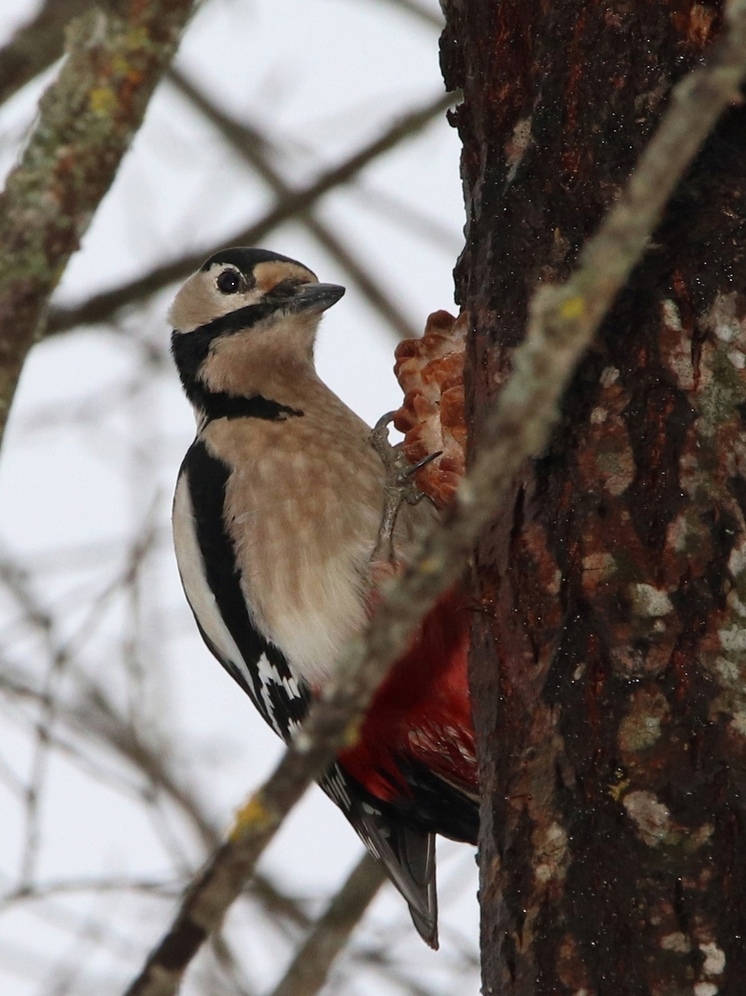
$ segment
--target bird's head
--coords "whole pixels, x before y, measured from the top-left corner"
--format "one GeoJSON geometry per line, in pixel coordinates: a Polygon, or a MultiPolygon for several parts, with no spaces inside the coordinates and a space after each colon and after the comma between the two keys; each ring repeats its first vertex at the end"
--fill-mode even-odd
{"type": "Polygon", "coordinates": [[[211,328],[216,336],[233,333],[265,324],[275,324],[290,316],[300,315],[303,322],[317,323],[321,313],[336,302],[345,292],[343,287],[330,284],[320,284],[315,274],[299,262],[266,250],[243,247],[226,249],[210,257],[197,272],[190,277],[178,293],[170,312],[171,325],[177,333],[188,334],[207,328],[211,328]]]}
{"type": "Polygon", "coordinates": [[[283,369],[312,364],[314,339],[321,315],[346,293],[342,286],[320,283],[314,273],[299,262],[266,250],[240,247],[227,249],[213,255],[185,283],[177,295],[169,314],[172,327],[172,351],[187,393],[195,404],[205,390],[242,394],[263,390],[268,377],[272,379],[283,369]]]}

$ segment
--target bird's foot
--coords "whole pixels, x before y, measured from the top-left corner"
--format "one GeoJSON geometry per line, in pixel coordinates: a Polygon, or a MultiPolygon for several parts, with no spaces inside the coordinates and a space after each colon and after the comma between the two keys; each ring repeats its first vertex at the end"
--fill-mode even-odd
{"type": "Polygon", "coordinates": [[[376,544],[371,555],[371,561],[376,562],[386,561],[392,564],[396,562],[394,546],[394,531],[399,510],[404,503],[415,505],[426,497],[416,484],[415,477],[416,472],[441,455],[440,451],[427,456],[414,465],[410,464],[399,446],[392,446],[389,442],[388,426],[393,420],[395,412],[388,412],[378,420],[370,435],[371,443],[383,462],[386,472],[386,479],[384,487],[384,508],[376,544]]]}

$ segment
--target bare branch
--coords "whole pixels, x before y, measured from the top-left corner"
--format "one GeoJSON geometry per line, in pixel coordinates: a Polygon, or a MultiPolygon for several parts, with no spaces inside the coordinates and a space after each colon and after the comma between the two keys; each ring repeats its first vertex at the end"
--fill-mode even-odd
{"type": "MultiPolygon", "coordinates": [[[[189,79],[175,69],[170,72],[169,77],[183,95],[215,126],[234,149],[262,178],[280,199],[292,196],[292,189],[271,165],[267,153],[267,142],[256,129],[245,127],[212,103],[189,79]]],[[[315,238],[343,268],[369,303],[393,329],[400,338],[411,338],[418,334],[404,315],[351,249],[342,239],[308,210],[299,214],[299,220],[315,238]]]]}
{"type": "MultiPolygon", "coordinates": [[[[183,765],[178,763],[149,726],[139,729],[118,710],[105,688],[98,685],[70,662],[72,645],[80,640],[80,631],[64,644],[59,644],[53,639],[54,620],[37,600],[26,571],[4,554],[0,559],[0,579],[23,610],[27,623],[41,635],[48,658],[55,669],[63,662],[74,680],[77,696],[69,702],[51,695],[47,680],[34,689],[5,664],[0,685],[6,694],[35,703],[42,715],[54,710],[55,720],[74,734],[85,736],[87,742],[98,742],[129,764],[141,777],[144,783],[141,795],[147,792],[155,800],[167,798],[188,820],[206,850],[211,851],[219,845],[220,837],[201,804],[183,777],[183,765]]],[[[310,921],[297,902],[283,893],[265,876],[254,876],[249,893],[271,914],[303,928],[308,927],[310,921]]],[[[98,596],[81,628],[86,630],[89,620],[100,615],[104,600],[116,592],[122,582],[130,578],[145,554],[153,535],[153,522],[147,522],[120,573],[98,596]]],[[[45,742],[68,755],[92,774],[113,786],[117,780],[113,772],[101,766],[94,766],[69,743],[54,735],[51,724],[35,721],[34,728],[43,728],[45,742]]],[[[10,897],[30,893],[37,888],[29,882],[27,869],[21,876],[21,884],[10,897]]],[[[0,765],[0,772],[23,796],[29,793],[9,770],[6,775],[0,765]]],[[[131,793],[135,786],[121,786],[131,793]]]]}
{"type": "Polygon", "coordinates": [[[424,23],[438,30],[442,30],[444,23],[442,16],[432,13],[414,0],[388,0],[388,2],[420,20],[424,23]]]}
{"type": "Polygon", "coordinates": [[[691,74],[675,89],[671,105],[621,198],[584,252],[578,269],[565,286],[543,289],[534,302],[526,340],[516,351],[514,370],[484,428],[473,467],[463,481],[442,527],[432,532],[402,576],[388,586],[366,632],[350,644],[340,660],[329,688],[313,708],[274,773],[239,812],[232,832],[188,891],[171,929],[150,956],[143,971],[128,990],[128,996],[165,996],[175,992],[190,960],[220,921],[286,814],[308,784],[324,770],[343,743],[349,743],[377,687],[394,659],[403,652],[418,622],[462,572],[479,533],[505,495],[525,459],[540,454],[554,425],[560,397],[608,307],[641,254],[671,193],[716,119],[734,97],[746,70],[746,0],[734,0],[729,9],[728,30],[707,67],[691,74]]]}
{"type": "Polygon", "coordinates": [[[324,985],[333,962],[345,945],[351,933],[386,879],[386,874],[381,864],[366,853],[350,874],[343,887],[334,898],[296,955],[283,978],[273,992],[271,996],[314,996],[324,985]]]}
{"type": "MultiPolygon", "coordinates": [[[[403,140],[416,134],[451,106],[455,99],[453,95],[440,95],[437,99],[397,120],[385,132],[341,164],[326,171],[310,184],[292,192],[280,201],[259,221],[221,240],[226,245],[251,245],[260,243],[269,232],[296,215],[309,211],[318,200],[332,189],[350,182],[372,161],[389,151],[403,140]]],[[[95,295],[79,306],[51,309],[47,325],[47,335],[67,331],[74,327],[108,321],[115,312],[176,282],[184,279],[198,268],[214,250],[214,241],[196,251],[155,268],[147,274],[110,291],[95,295]]]]}
{"type": "Polygon", "coordinates": [[[25,884],[10,892],[0,898],[0,911],[13,904],[28,901],[42,900],[51,895],[57,896],[71,893],[88,892],[104,893],[111,892],[136,892],[163,897],[174,897],[180,889],[180,882],[173,879],[138,879],[130,877],[115,877],[111,878],[92,877],[85,878],[25,884]]]}
{"type": "Polygon", "coordinates": [[[151,94],[174,53],[182,31],[192,11],[192,0],[151,0],[147,3],[125,4],[123,13],[93,11],[73,23],[69,31],[69,54],[58,79],[42,97],[39,118],[19,166],[10,174],[0,204],[0,341],[0,437],[3,432],[21,368],[45,312],[51,294],[105,192],[109,189],[121,160],[141,122],[151,94]]]}
{"type": "Polygon", "coordinates": [[[358,183],[352,192],[360,206],[384,217],[410,234],[415,234],[432,246],[436,246],[451,257],[457,257],[464,242],[456,232],[407,201],[404,197],[397,196],[388,190],[375,189],[371,184],[358,183]]]}
{"type": "Polygon", "coordinates": [[[0,49],[0,105],[31,80],[50,66],[63,54],[65,28],[72,19],[81,15],[92,6],[92,0],[47,0],[33,18],[17,31],[11,40],[0,49]]]}

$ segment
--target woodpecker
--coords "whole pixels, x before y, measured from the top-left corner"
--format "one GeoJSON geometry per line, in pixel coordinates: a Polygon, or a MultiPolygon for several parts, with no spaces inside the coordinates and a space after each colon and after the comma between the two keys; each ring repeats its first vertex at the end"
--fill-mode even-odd
{"type": "MultiPolygon", "coordinates": [[[[388,473],[367,425],[322,382],[314,367],[314,344],[321,315],[344,295],[344,287],[320,282],[307,267],[282,255],[256,248],[230,248],[213,255],[181,288],[170,311],[172,352],[184,390],[195,411],[198,431],[179,472],[173,507],[174,546],[184,590],[205,643],[278,735],[288,742],[328,680],[344,642],[361,630],[377,597],[376,586],[397,567],[378,551],[388,473]]],[[[341,751],[319,784],[343,812],[409,904],[413,922],[426,943],[438,948],[434,834],[475,844],[478,830],[478,787],[466,672],[469,621],[464,599],[457,591],[448,593],[423,621],[406,654],[397,662],[371,704],[356,744],[341,751]]],[[[402,563],[436,510],[424,502],[400,508],[392,537],[398,565],[402,563]]]]}

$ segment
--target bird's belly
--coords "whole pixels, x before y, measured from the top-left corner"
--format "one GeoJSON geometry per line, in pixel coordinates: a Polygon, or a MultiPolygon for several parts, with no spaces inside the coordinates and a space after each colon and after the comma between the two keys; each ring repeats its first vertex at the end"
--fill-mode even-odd
{"type": "Polygon", "coordinates": [[[261,494],[242,522],[237,519],[232,526],[244,595],[258,630],[282,651],[293,673],[315,689],[326,682],[345,642],[362,629],[366,615],[366,595],[370,582],[370,555],[374,547],[381,514],[364,504],[342,503],[337,495],[321,489],[310,495],[299,492],[274,495],[269,509],[263,504],[261,494]]]}

